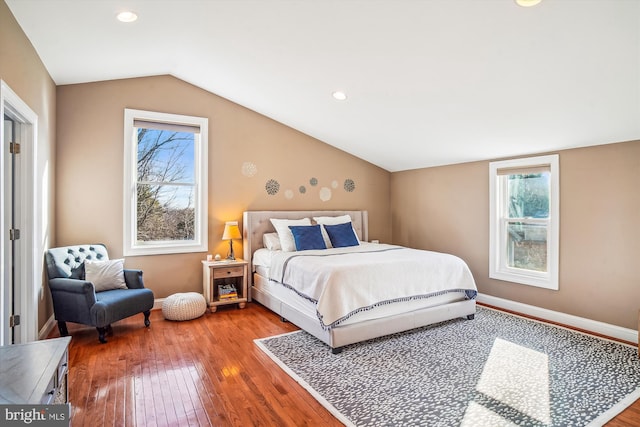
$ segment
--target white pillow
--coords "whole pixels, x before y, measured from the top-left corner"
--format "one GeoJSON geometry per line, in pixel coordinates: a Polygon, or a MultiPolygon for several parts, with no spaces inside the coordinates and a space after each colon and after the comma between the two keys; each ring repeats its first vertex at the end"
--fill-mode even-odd
{"type": "MultiPolygon", "coordinates": [[[[341,216],[331,217],[326,216],[322,217],[313,217],[313,219],[317,224],[326,225],[336,225],[345,223],[352,222],[350,215],[346,214],[341,216]]],[[[331,243],[330,239],[323,225],[321,228],[323,238],[328,249],[333,247],[331,243]]],[[[357,237],[357,234],[354,229],[354,233],[357,237]]]]}
{"type": "Polygon", "coordinates": [[[349,222],[353,222],[349,214],[333,217],[313,217],[313,220],[318,224],[334,225],[341,224],[349,222]]]}
{"type": "Polygon", "coordinates": [[[285,219],[276,219],[272,218],[271,221],[278,234],[282,251],[292,252],[290,251],[296,251],[296,247],[294,238],[292,233],[288,226],[293,225],[311,225],[311,220],[308,218],[299,219],[295,220],[285,219]]]}
{"type": "Polygon", "coordinates": [[[124,268],[124,259],[114,259],[116,260],[94,261],[85,260],[85,280],[92,282],[94,285],[96,292],[115,289],[127,289],[124,277],[123,266],[124,268]]]}
{"type": "Polygon", "coordinates": [[[278,234],[274,232],[275,233],[265,233],[263,236],[263,244],[265,248],[271,251],[280,250],[281,250],[281,246],[278,234]]]}

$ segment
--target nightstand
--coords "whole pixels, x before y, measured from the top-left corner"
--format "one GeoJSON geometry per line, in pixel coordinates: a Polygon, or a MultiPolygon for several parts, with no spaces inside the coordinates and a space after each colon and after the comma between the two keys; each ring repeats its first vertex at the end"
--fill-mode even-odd
{"type": "Polygon", "coordinates": [[[216,311],[219,305],[238,304],[239,308],[244,308],[248,299],[247,279],[248,269],[248,262],[240,259],[232,261],[227,260],[219,261],[202,261],[203,267],[203,292],[208,306],[212,313],[216,311]],[[224,293],[224,287],[229,288],[235,288],[237,295],[229,297],[220,294],[221,289],[224,293]]]}

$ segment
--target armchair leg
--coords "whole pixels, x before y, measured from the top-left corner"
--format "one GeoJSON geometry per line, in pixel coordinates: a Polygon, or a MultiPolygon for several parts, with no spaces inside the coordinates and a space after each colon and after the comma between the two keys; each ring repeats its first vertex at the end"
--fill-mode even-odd
{"type": "Polygon", "coordinates": [[[143,312],[145,318],[144,323],[146,327],[149,327],[150,325],[150,319],[149,321],[150,314],[150,310],[143,312]]]}
{"type": "Polygon", "coordinates": [[[103,344],[107,342],[106,338],[105,337],[106,329],[108,328],[104,327],[98,327],[95,329],[97,329],[99,336],[99,341],[103,344]]]}
{"type": "Polygon", "coordinates": [[[58,321],[58,326],[61,338],[62,337],[68,336],[68,331],[67,329],[66,322],[62,321],[58,321]]]}

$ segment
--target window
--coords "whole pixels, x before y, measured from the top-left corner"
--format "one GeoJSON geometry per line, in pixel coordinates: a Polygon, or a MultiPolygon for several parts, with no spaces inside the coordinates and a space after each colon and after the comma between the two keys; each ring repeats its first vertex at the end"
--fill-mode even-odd
{"type": "Polygon", "coordinates": [[[125,256],[194,252],[205,252],[207,248],[207,169],[208,119],[204,118],[125,109],[124,138],[125,151],[124,184],[124,252],[125,256]]]}
{"type": "Polygon", "coordinates": [[[556,155],[494,162],[490,163],[490,278],[558,290],[559,228],[559,161],[556,155]]]}

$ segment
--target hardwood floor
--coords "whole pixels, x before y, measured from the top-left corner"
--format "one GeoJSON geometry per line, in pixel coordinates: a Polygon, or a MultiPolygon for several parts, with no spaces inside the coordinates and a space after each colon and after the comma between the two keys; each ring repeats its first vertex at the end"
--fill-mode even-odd
{"type": "MultiPolygon", "coordinates": [[[[283,371],[253,343],[253,339],[298,330],[293,324],[281,322],[278,316],[256,303],[252,303],[242,310],[232,307],[219,308],[216,313],[207,313],[201,318],[185,322],[165,321],[160,310],[152,311],[150,328],[144,328],[142,314],[113,324],[114,336],[107,336],[108,344],[100,344],[95,329],[69,323],[69,331],[73,338],[70,347],[69,397],[72,405],[72,426],[338,426],[342,425],[307,392],[283,371]]],[[[640,426],[640,400],[606,425],[610,427],[640,426]]],[[[58,337],[57,329],[49,337],[58,337]]]]}

